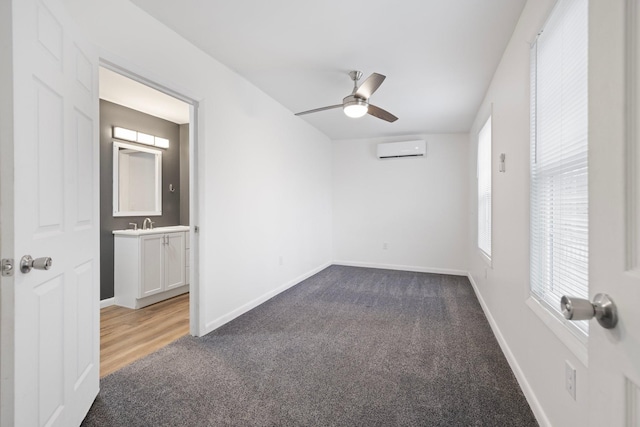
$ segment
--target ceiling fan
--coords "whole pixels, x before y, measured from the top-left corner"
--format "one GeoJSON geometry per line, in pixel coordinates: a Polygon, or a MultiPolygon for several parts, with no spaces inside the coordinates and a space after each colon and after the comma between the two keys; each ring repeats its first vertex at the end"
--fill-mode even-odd
{"type": "Polygon", "coordinates": [[[352,93],[343,99],[342,104],[338,104],[296,113],[297,116],[338,108],[342,107],[344,112],[348,117],[357,118],[361,117],[368,113],[369,114],[380,119],[390,122],[395,122],[398,118],[387,111],[369,103],[370,96],[377,90],[387,76],[376,73],[371,74],[359,87],[358,82],[362,76],[362,71],[350,71],[349,74],[354,83],[354,87],[352,93]]]}

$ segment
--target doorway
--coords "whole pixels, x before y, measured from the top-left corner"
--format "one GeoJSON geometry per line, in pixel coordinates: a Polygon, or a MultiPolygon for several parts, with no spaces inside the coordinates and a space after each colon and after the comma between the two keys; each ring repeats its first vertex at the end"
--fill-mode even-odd
{"type": "Polygon", "coordinates": [[[100,347],[101,358],[100,377],[105,376],[189,333],[191,313],[196,304],[190,302],[190,292],[193,288],[191,269],[194,257],[191,253],[192,228],[190,210],[192,194],[190,159],[195,139],[190,128],[195,114],[195,103],[179,99],[173,93],[110,64],[103,64],[99,67],[100,151],[100,307],[101,328],[100,347]]]}

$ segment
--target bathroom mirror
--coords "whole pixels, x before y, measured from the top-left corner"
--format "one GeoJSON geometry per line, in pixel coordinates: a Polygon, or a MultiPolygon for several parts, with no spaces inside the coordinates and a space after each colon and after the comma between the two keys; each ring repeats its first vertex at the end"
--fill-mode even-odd
{"type": "Polygon", "coordinates": [[[162,154],[160,150],[114,141],[113,146],[113,216],[162,216],[162,194],[161,190],[162,172],[162,154]]]}

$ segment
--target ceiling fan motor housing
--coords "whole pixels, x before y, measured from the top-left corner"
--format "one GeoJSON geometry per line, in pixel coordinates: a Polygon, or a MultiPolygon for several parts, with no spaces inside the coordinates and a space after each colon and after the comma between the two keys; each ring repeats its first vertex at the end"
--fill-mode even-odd
{"type": "Polygon", "coordinates": [[[354,95],[350,95],[344,98],[343,99],[343,106],[346,107],[350,105],[357,105],[368,106],[368,104],[367,100],[361,98],[354,95]]]}

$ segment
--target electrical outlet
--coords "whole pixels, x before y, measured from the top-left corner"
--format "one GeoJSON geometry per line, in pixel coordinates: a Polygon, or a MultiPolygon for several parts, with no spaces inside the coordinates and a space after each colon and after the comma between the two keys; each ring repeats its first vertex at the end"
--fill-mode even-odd
{"type": "Polygon", "coordinates": [[[576,371],[574,367],[567,361],[565,361],[565,387],[567,391],[571,396],[576,401],[576,371]]]}
{"type": "Polygon", "coordinates": [[[384,242],[382,246],[383,251],[384,250],[387,250],[388,248],[388,243],[386,242],[384,242]]]}
{"type": "Polygon", "coordinates": [[[282,255],[280,255],[279,258],[279,264],[281,267],[284,263],[284,260],[282,255]]]}

